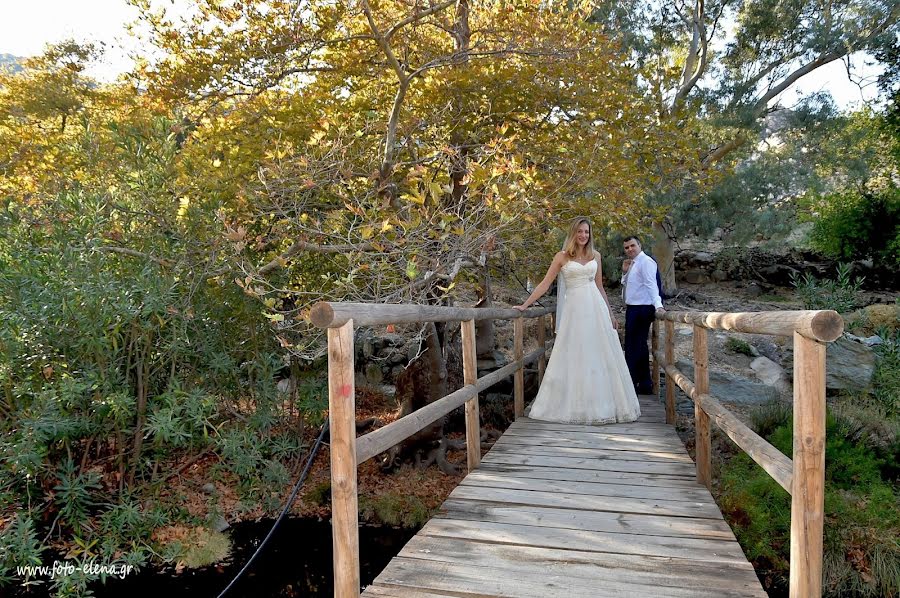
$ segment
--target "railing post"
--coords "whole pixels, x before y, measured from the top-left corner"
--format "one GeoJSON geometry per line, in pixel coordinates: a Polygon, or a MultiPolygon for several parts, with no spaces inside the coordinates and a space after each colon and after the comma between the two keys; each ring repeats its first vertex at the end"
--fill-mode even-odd
{"type": "MultiPolygon", "coordinates": [[[[704,484],[707,488],[711,488],[710,439],[710,423],[708,414],[702,409],[699,401],[695,399],[695,452],[698,483],[704,484]]],[[[698,396],[709,393],[708,357],[707,329],[694,324],[693,331],[693,343],[695,388],[698,396]]]]}
{"type": "Polygon", "coordinates": [[[654,395],[658,397],[660,384],[660,366],[657,354],[659,347],[659,320],[655,319],[652,324],[651,341],[652,369],[652,390],[654,395]]]}
{"type": "MultiPolygon", "coordinates": [[[[468,471],[472,471],[479,466],[481,457],[480,450],[481,441],[480,434],[479,409],[478,395],[465,402],[466,439],[468,471]]],[[[477,383],[477,368],[475,326],[475,320],[463,320],[461,324],[461,332],[464,384],[468,385],[477,383]]]]}
{"type": "MultiPolygon", "coordinates": [[[[537,336],[538,347],[546,350],[546,321],[545,316],[539,316],[536,321],[538,325],[537,336]]],[[[542,354],[538,360],[538,385],[542,382],[546,366],[546,354],[542,354]]]]}
{"type": "Polygon", "coordinates": [[[795,332],[793,336],[794,361],[793,452],[793,470],[791,508],[790,598],[821,596],[822,588],[825,451],[825,368],[826,348],[824,344],[807,338],[795,332]]]}
{"type": "MultiPolygon", "coordinates": [[[[675,411],[675,383],[667,374],[666,383],[666,397],[665,401],[666,423],[674,425],[676,420],[675,411]]],[[[666,367],[675,365],[674,350],[674,322],[667,320],[665,322],[665,363],[666,367]]]]}
{"type": "Polygon", "coordinates": [[[334,595],[337,598],[355,598],[359,596],[360,582],[356,445],[354,363],[354,334],[353,321],[351,320],[342,326],[328,329],[328,370],[332,512],[334,595]]]}
{"type": "MultiPolygon", "coordinates": [[[[524,366],[520,366],[516,371],[514,375],[514,414],[516,420],[524,416],[524,366]]],[[[522,359],[524,355],[523,349],[524,325],[524,318],[520,317],[514,320],[514,358],[517,362],[522,359]]]]}

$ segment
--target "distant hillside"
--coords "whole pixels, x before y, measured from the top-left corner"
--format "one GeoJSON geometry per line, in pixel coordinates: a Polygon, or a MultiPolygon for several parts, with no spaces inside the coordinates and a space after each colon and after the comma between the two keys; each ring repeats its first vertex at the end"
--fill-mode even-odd
{"type": "Polygon", "coordinates": [[[9,68],[14,72],[18,72],[22,70],[21,62],[21,58],[10,54],[0,54],[0,69],[7,70],[5,69],[9,68]]]}

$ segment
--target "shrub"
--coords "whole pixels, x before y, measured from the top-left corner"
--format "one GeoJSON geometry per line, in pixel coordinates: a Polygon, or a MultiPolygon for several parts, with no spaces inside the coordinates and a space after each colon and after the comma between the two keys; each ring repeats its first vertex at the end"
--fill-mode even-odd
{"type": "MultiPolygon", "coordinates": [[[[826,596],[892,596],[900,592],[900,551],[896,539],[900,533],[900,508],[896,489],[881,477],[882,459],[867,446],[846,435],[847,429],[837,418],[829,414],[826,426],[826,459],[824,573],[826,596]]],[[[746,554],[760,569],[764,569],[773,586],[784,587],[788,573],[790,534],[790,496],[745,454],[741,453],[723,464],[720,503],[746,554]]],[[[789,418],[765,436],[775,447],[790,456],[792,445],[792,426],[789,418]]],[[[773,407],[756,415],[756,420],[768,426],[784,418],[785,410],[773,407]]]]}
{"type": "Polygon", "coordinates": [[[839,259],[854,259],[871,258],[889,265],[900,265],[900,189],[891,187],[880,192],[849,190],[811,198],[806,205],[806,219],[814,222],[810,240],[813,247],[832,257],[839,259]]]}
{"type": "Polygon", "coordinates": [[[735,353],[743,354],[749,356],[753,356],[753,351],[751,345],[744,340],[733,337],[728,337],[725,344],[726,349],[735,353]]]}
{"type": "Polygon", "coordinates": [[[849,264],[843,263],[838,265],[837,272],[837,278],[833,280],[819,280],[807,273],[800,277],[795,276],[792,281],[799,298],[806,309],[831,309],[841,313],[852,311],[857,306],[859,292],[864,279],[858,277],[851,280],[849,264]]]}

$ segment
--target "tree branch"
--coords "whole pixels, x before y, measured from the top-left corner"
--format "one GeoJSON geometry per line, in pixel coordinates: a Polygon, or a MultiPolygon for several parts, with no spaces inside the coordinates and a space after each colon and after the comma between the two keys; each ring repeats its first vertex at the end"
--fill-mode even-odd
{"type": "Polygon", "coordinates": [[[334,245],[320,245],[303,241],[297,241],[281,255],[275,258],[260,268],[258,272],[261,275],[265,275],[285,265],[289,259],[300,252],[325,253],[344,253],[352,251],[370,251],[374,250],[374,246],[370,243],[365,243],[357,245],[352,244],[334,245]]]}

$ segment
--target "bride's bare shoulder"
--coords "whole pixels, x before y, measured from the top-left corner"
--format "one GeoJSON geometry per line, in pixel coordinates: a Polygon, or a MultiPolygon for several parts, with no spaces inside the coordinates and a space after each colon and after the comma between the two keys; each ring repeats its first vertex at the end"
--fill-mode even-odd
{"type": "Polygon", "coordinates": [[[567,255],[565,251],[558,251],[554,256],[554,261],[563,264],[569,260],[569,256],[567,255]]]}

